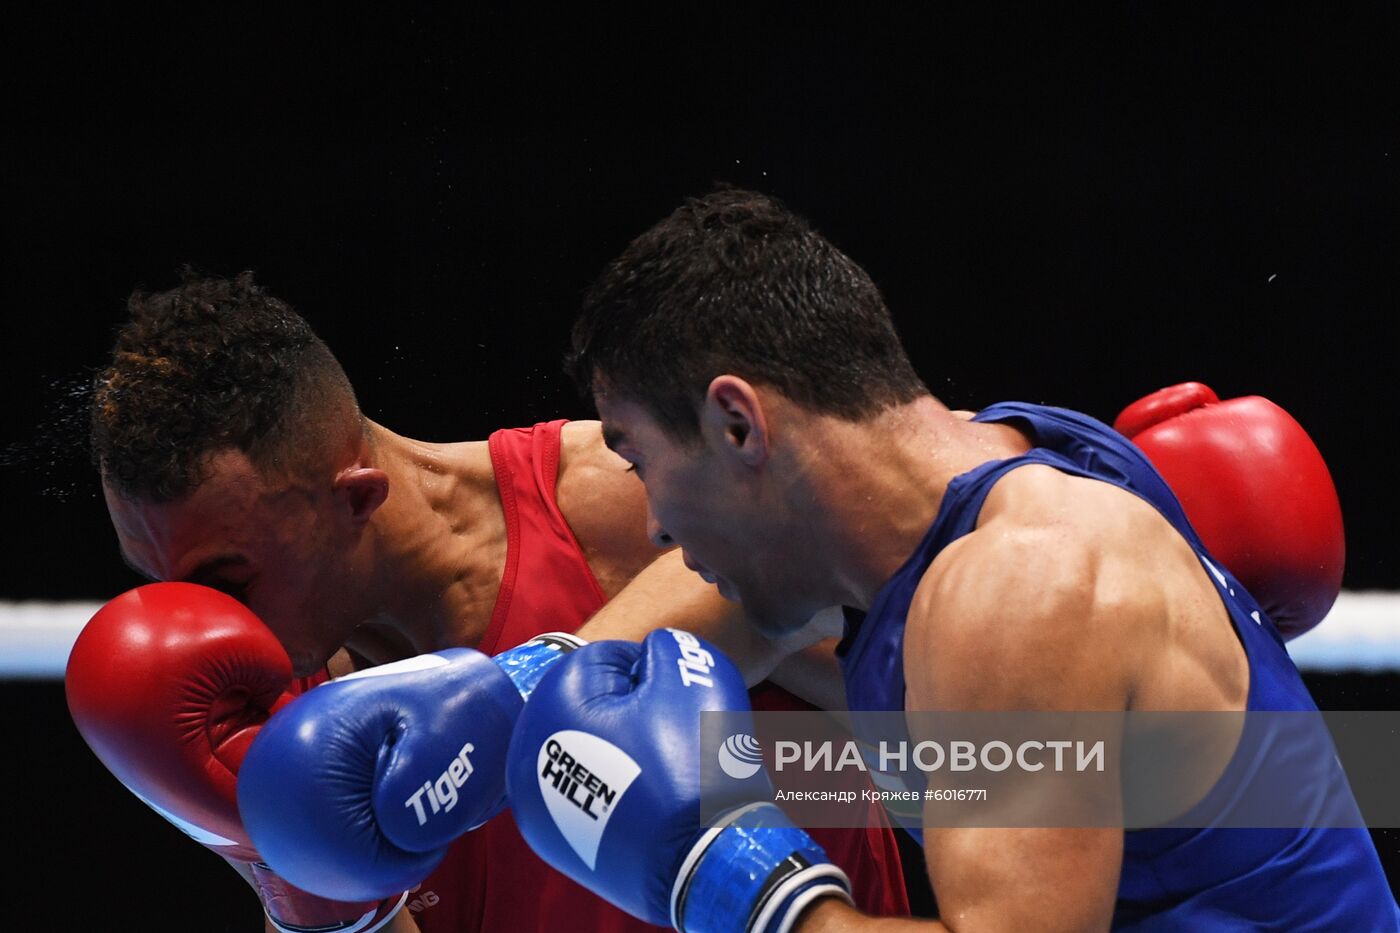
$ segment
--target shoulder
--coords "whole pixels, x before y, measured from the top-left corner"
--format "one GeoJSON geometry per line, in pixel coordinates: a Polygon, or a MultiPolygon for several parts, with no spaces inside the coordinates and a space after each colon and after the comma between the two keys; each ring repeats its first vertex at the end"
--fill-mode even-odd
{"type": "Polygon", "coordinates": [[[560,428],[561,474],[566,463],[583,468],[610,468],[615,460],[625,468],[626,464],[606,447],[603,441],[601,422],[594,420],[566,421],[560,428]]]}
{"type": "Polygon", "coordinates": [[[1047,467],[1027,466],[1008,474],[990,493],[977,528],[946,549],[932,564],[917,587],[906,628],[906,675],[912,703],[933,704],[922,708],[1122,709],[1131,693],[1134,673],[1162,607],[1158,592],[1144,573],[1127,528],[1136,520],[1131,494],[1099,482],[1069,476],[1047,467]]]}
{"type": "Polygon", "coordinates": [[[603,442],[600,422],[595,421],[566,422],[561,431],[561,450],[556,495],[559,507],[575,536],[599,583],[610,594],[660,553],[648,540],[646,528],[646,503],[644,487],[625,461],[610,450],[603,442]]]}
{"type": "Polygon", "coordinates": [[[576,509],[596,509],[603,505],[603,500],[614,502],[619,499],[641,502],[644,498],[644,486],[629,470],[629,465],[606,446],[603,440],[600,421],[570,421],[562,426],[560,434],[560,456],[557,482],[560,494],[561,509],[567,494],[576,509]]]}

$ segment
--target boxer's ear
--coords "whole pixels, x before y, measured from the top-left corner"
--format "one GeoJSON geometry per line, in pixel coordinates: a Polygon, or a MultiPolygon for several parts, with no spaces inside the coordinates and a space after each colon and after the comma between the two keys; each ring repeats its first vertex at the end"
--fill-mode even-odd
{"type": "Polygon", "coordinates": [[[767,421],[756,389],[746,381],[736,376],[726,374],[715,377],[709,385],[700,415],[702,434],[720,441],[722,449],[736,456],[747,466],[758,466],[767,459],[768,451],[767,421]]]}
{"type": "Polygon", "coordinates": [[[383,470],[371,467],[353,466],[336,473],[333,483],[333,495],[337,504],[355,525],[364,525],[387,498],[389,489],[389,478],[383,470]]]}

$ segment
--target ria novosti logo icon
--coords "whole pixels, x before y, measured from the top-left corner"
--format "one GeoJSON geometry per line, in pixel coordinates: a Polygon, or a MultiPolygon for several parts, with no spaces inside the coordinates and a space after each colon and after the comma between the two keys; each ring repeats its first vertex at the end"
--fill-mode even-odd
{"type": "Polygon", "coordinates": [[[760,743],[751,735],[742,732],[731,735],[723,742],[718,751],[719,765],[726,775],[737,780],[742,780],[752,777],[762,766],[762,755],[760,743]]]}

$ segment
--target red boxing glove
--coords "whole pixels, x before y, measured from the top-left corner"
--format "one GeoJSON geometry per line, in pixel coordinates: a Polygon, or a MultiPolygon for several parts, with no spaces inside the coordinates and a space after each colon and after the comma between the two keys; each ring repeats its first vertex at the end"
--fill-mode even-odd
{"type": "Polygon", "coordinates": [[[139,798],[199,842],[228,859],[249,864],[266,914],[278,929],[368,933],[381,927],[397,912],[403,897],[363,905],[331,901],[296,889],[263,865],[241,824],[237,808],[236,775],[251,742],[270,714],[308,687],[293,681],[290,662],[275,636],[243,605],[219,591],[188,583],[157,583],[133,589],[104,605],[81,631],[66,665],[66,694],[71,715],[80,733],[109,770],[139,798]]]}
{"type": "Polygon", "coordinates": [[[1113,427],[1133,441],[1147,456],[1174,491],[1208,551],[1229,569],[1260,605],[1286,640],[1298,636],[1322,620],[1340,592],[1345,556],[1341,510],[1333,481],[1318,449],[1300,425],[1288,413],[1263,397],[1249,396],[1221,402],[1212,390],[1200,383],[1188,382],[1157,391],[1122,410],[1113,427]]]}

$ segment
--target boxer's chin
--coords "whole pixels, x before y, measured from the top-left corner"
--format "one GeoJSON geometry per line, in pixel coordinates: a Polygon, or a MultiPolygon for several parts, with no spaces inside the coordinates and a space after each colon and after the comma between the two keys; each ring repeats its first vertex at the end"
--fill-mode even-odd
{"type": "Polygon", "coordinates": [[[764,636],[771,639],[783,638],[793,634],[810,622],[811,615],[792,611],[791,607],[774,605],[759,599],[749,600],[743,599],[740,593],[737,598],[729,596],[721,590],[722,595],[742,605],[753,626],[764,636]]]}

